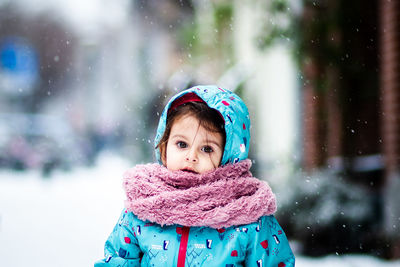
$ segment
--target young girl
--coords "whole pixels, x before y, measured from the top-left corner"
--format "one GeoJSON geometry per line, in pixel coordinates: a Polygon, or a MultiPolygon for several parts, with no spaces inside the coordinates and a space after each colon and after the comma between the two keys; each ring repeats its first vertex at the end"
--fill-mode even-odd
{"type": "Polygon", "coordinates": [[[247,107],[237,95],[227,90],[214,86],[197,86],[184,91],[173,97],[166,106],[160,119],[155,140],[158,164],[139,165],[127,171],[124,176],[124,186],[127,197],[124,209],[117,224],[105,244],[105,258],[95,263],[95,266],[211,266],[266,266],[283,267],[294,266],[294,257],[284,233],[273,215],[276,209],[275,197],[267,183],[254,178],[249,170],[252,162],[247,159],[250,141],[250,122],[247,107]]]}

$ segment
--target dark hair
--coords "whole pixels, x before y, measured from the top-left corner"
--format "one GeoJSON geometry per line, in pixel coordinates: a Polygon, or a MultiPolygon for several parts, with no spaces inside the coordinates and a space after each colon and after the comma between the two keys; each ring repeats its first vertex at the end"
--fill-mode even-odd
{"type": "Polygon", "coordinates": [[[166,157],[166,148],[168,141],[171,129],[175,121],[180,118],[186,115],[190,115],[195,117],[199,122],[199,126],[204,127],[207,131],[219,133],[223,136],[223,141],[222,148],[224,148],[226,140],[226,135],[224,126],[225,124],[224,120],[221,114],[215,109],[210,108],[206,103],[202,102],[189,102],[184,104],[183,104],[172,110],[168,111],[166,126],[164,133],[156,147],[160,150],[160,156],[163,163],[165,163],[166,157]]]}

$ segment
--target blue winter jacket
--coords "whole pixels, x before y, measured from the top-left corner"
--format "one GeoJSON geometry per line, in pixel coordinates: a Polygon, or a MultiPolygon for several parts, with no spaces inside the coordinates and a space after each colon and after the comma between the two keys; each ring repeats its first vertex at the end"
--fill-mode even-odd
{"type": "Polygon", "coordinates": [[[260,218],[258,222],[246,225],[234,226],[224,229],[215,229],[207,227],[185,227],[178,225],[164,226],[141,220],[139,220],[133,213],[123,210],[118,222],[105,245],[105,258],[95,263],[95,267],[128,266],[145,266],[214,267],[236,267],[241,266],[270,267],[289,267],[294,266],[294,256],[289,246],[288,241],[281,227],[273,216],[265,216],[260,218]]]}

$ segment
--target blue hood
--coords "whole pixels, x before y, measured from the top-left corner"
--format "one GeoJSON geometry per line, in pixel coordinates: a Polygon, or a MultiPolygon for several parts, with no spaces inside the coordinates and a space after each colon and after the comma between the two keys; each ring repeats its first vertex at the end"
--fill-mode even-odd
{"type": "MultiPolygon", "coordinates": [[[[225,121],[226,142],[221,165],[224,165],[228,163],[235,163],[247,158],[249,149],[250,139],[250,120],[248,110],[242,99],[234,93],[226,89],[221,88],[214,85],[208,85],[206,86],[196,86],[183,91],[172,97],[164,109],[159,122],[155,139],[155,147],[158,144],[165,130],[167,117],[167,113],[173,101],[185,94],[192,92],[199,96],[202,100],[206,102],[208,106],[219,111],[222,115],[225,121]]],[[[159,163],[161,163],[160,152],[157,147],[155,150],[156,157],[159,163]]]]}

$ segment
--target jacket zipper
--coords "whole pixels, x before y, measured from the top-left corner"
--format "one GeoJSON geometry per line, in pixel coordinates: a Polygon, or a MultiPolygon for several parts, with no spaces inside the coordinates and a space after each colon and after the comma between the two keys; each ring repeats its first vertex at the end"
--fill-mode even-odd
{"type": "Polygon", "coordinates": [[[177,267],[183,267],[185,266],[185,262],[187,249],[189,233],[190,227],[183,226],[182,228],[182,232],[179,250],[178,254],[178,258],[177,267]]]}

